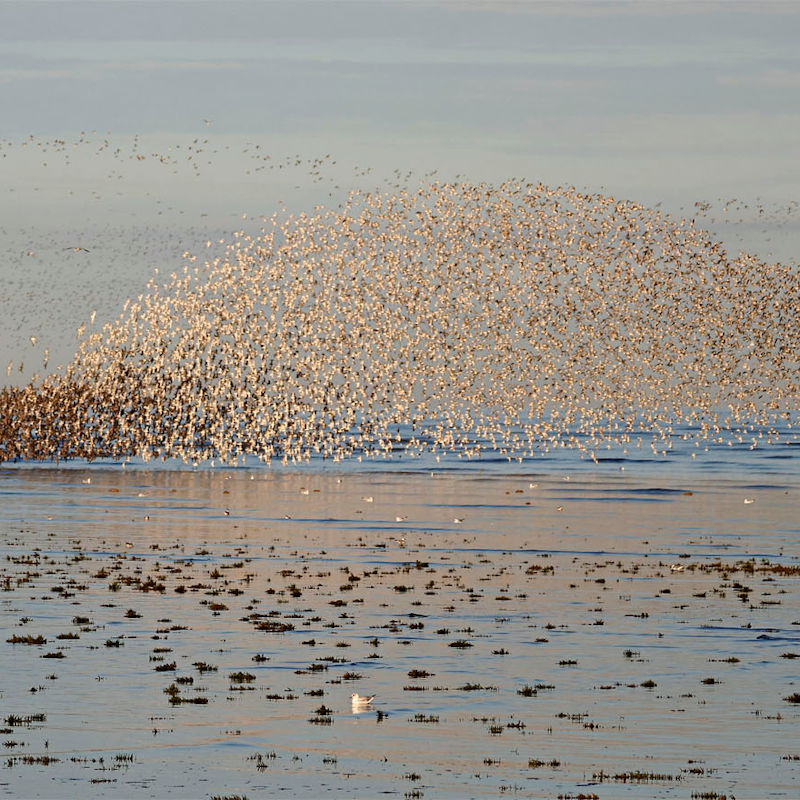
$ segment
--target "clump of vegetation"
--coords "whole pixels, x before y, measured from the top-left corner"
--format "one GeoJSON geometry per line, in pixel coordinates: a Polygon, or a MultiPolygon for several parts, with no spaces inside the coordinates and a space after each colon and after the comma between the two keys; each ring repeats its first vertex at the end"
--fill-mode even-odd
{"type": "Polygon", "coordinates": [[[11,767],[15,764],[19,763],[27,765],[48,765],[60,762],[59,758],[46,755],[41,755],[37,756],[31,755],[22,755],[18,756],[13,756],[7,759],[6,764],[7,767],[11,767]]]}
{"type": "Polygon", "coordinates": [[[593,779],[602,783],[610,781],[622,783],[645,783],[654,782],[671,781],[675,779],[672,775],[666,774],[651,773],[635,770],[611,775],[602,771],[598,773],[593,773],[593,779]]]}
{"type": "Polygon", "coordinates": [[[234,683],[248,683],[254,681],[257,677],[251,673],[241,671],[237,671],[239,672],[230,673],[229,680],[234,683]]]}
{"type": "Polygon", "coordinates": [[[9,715],[4,720],[5,725],[9,727],[18,727],[22,726],[27,727],[33,724],[46,722],[46,714],[42,713],[37,713],[29,715],[9,715]]]}
{"type": "Polygon", "coordinates": [[[294,630],[294,624],[280,622],[272,620],[266,620],[261,622],[260,622],[255,626],[256,630],[273,633],[279,633],[294,630]]]}
{"type": "Polygon", "coordinates": [[[42,645],[47,643],[47,639],[41,635],[34,636],[30,635],[22,636],[15,634],[6,640],[9,643],[14,644],[37,645],[42,645]]]}

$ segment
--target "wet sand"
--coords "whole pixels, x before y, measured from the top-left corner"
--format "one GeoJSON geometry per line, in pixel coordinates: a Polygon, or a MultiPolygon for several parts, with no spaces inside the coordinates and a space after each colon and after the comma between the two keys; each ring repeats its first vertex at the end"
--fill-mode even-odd
{"type": "Polygon", "coordinates": [[[355,470],[166,470],[111,467],[0,470],[3,640],[2,723],[4,748],[0,792],[14,797],[251,797],[272,796],[533,797],[792,797],[798,794],[797,706],[800,623],[797,476],[756,483],[724,477],[632,475],[601,470],[538,472],[520,469],[457,472],[355,470]],[[361,714],[350,707],[353,693],[378,696],[361,714]]]}

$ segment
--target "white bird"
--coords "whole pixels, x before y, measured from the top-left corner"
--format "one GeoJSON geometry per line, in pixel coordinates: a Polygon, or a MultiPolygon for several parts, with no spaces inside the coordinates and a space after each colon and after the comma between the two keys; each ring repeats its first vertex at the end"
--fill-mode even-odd
{"type": "Polygon", "coordinates": [[[744,500],[744,504],[751,504],[755,502],[756,501],[752,498],[745,498],[744,500]]]}
{"type": "Polygon", "coordinates": [[[357,693],[353,693],[351,696],[351,702],[353,709],[366,709],[372,702],[376,695],[368,696],[362,696],[357,693]]]}
{"type": "Polygon", "coordinates": [[[681,572],[685,569],[684,565],[678,564],[671,564],[670,567],[671,572],[681,572]]]}

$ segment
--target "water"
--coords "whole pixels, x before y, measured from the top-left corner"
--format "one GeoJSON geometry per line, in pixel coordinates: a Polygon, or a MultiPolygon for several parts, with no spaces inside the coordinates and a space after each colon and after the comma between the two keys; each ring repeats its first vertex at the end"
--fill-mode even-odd
{"type": "Polygon", "coordinates": [[[10,466],[0,471],[3,578],[3,717],[45,715],[41,722],[7,726],[2,790],[9,796],[211,796],[224,794],[370,797],[380,793],[448,797],[516,795],[542,798],[581,792],[604,797],[685,797],[687,792],[790,797],[797,795],[796,708],[784,699],[798,690],[793,655],[800,654],[798,607],[798,450],[791,447],[742,452],[724,445],[692,462],[685,457],[595,464],[568,450],[546,463],[524,462],[310,465],[299,468],[180,469],[137,464],[10,466]],[[352,692],[378,695],[371,710],[354,715],[348,699],[352,692]],[[8,643],[13,636],[45,636],[46,644],[8,643]],[[22,755],[59,759],[51,763],[22,763],[22,755]]]}

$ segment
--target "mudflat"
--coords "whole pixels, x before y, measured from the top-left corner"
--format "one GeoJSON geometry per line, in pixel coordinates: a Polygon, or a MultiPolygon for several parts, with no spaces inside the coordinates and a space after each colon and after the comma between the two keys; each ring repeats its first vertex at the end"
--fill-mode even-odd
{"type": "Polygon", "coordinates": [[[259,797],[285,792],[296,797],[438,796],[635,797],[795,796],[798,788],[798,660],[800,656],[798,479],[793,470],[751,478],[712,470],[621,472],[589,463],[573,470],[525,464],[471,469],[409,470],[380,468],[179,470],[114,465],[3,469],[0,473],[0,553],[3,558],[2,716],[4,760],[0,789],[6,796],[259,797]],[[376,698],[366,706],[351,705],[353,693],[376,698]]]}

